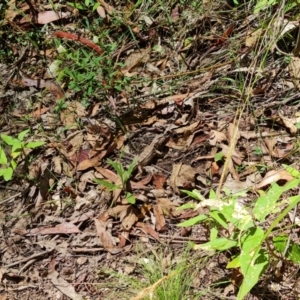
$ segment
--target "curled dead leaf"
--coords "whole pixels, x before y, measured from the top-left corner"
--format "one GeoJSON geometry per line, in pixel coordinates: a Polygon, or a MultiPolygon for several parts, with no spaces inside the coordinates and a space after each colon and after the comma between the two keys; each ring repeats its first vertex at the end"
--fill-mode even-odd
{"type": "Polygon", "coordinates": [[[261,182],[254,188],[259,189],[260,189],[274,182],[278,182],[279,180],[292,181],[294,178],[289,172],[284,169],[282,170],[276,171],[278,170],[272,170],[266,173],[266,174],[261,182]]]}

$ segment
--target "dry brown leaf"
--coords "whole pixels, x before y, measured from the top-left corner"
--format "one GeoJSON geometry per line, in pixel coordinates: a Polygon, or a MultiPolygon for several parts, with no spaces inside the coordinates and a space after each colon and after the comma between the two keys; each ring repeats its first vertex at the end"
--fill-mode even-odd
{"type": "Polygon", "coordinates": [[[158,205],[154,205],[153,210],[154,215],[156,219],[155,227],[158,232],[163,231],[165,228],[166,223],[162,208],[162,207],[158,205]]]}
{"type": "Polygon", "coordinates": [[[197,127],[201,125],[201,122],[197,121],[198,122],[195,122],[186,126],[181,127],[174,129],[174,133],[179,134],[190,135],[191,132],[194,132],[197,127]]]}
{"type": "Polygon", "coordinates": [[[181,214],[181,212],[176,210],[176,209],[178,206],[178,205],[174,203],[167,198],[157,198],[157,205],[160,207],[164,214],[168,215],[177,216],[181,214]]]}
{"type": "Polygon", "coordinates": [[[116,254],[122,251],[122,249],[120,248],[115,247],[115,240],[113,236],[106,230],[107,223],[104,221],[94,218],[97,234],[104,248],[108,251],[113,254],[116,254]]]}
{"type": "Polygon", "coordinates": [[[18,117],[22,117],[27,116],[37,119],[39,119],[41,115],[50,110],[50,108],[46,107],[42,108],[39,108],[35,111],[29,114],[20,114],[16,112],[13,112],[12,115],[18,117]]]}
{"type": "Polygon", "coordinates": [[[16,0],[11,0],[5,5],[9,6],[5,8],[5,14],[4,21],[3,25],[4,25],[8,22],[12,24],[14,23],[14,20],[16,16],[20,14],[24,14],[24,12],[30,9],[27,3],[25,2],[23,3],[18,1],[18,8],[16,8],[16,0]]]}
{"type": "Polygon", "coordinates": [[[73,224],[69,222],[64,222],[66,223],[62,223],[50,228],[35,228],[30,230],[26,232],[25,236],[39,235],[58,234],[70,234],[79,233],[81,232],[78,227],[73,224]]]}
{"type": "Polygon", "coordinates": [[[215,130],[211,130],[211,136],[209,141],[210,145],[214,146],[218,143],[220,143],[224,141],[227,141],[227,138],[225,134],[221,132],[215,130]]]}
{"type": "Polygon", "coordinates": [[[223,187],[226,188],[233,194],[243,190],[245,190],[252,186],[253,186],[253,182],[249,181],[251,180],[242,181],[233,179],[231,175],[228,175],[226,180],[224,183],[223,187]]]}
{"type": "Polygon", "coordinates": [[[170,179],[170,185],[174,190],[175,192],[180,193],[178,188],[181,188],[194,187],[195,183],[195,177],[196,171],[191,166],[182,164],[176,165],[174,163],[173,167],[172,172],[170,179]]]}
{"type": "Polygon", "coordinates": [[[263,179],[260,183],[256,185],[255,189],[260,189],[274,182],[276,182],[280,180],[291,181],[295,178],[288,172],[285,169],[277,171],[278,170],[272,170],[266,173],[263,179]]]}
{"type": "Polygon", "coordinates": [[[62,90],[54,81],[50,80],[36,79],[32,79],[24,77],[23,76],[20,80],[20,84],[28,87],[33,86],[37,88],[45,88],[51,92],[55,97],[55,100],[63,99],[65,96],[63,91],[62,90]]]}
{"type": "Polygon", "coordinates": [[[128,206],[127,210],[120,213],[119,216],[122,222],[122,226],[124,229],[125,230],[130,230],[134,224],[138,221],[138,217],[139,213],[133,206],[128,206]]]}
{"type": "Polygon", "coordinates": [[[69,17],[71,13],[69,12],[60,12],[58,13],[54,11],[43,11],[38,13],[37,24],[47,24],[57,20],[69,17]]]}
{"type": "Polygon", "coordinates": [[[140,222],[139,221],[136,225],[136,227],[140,228],[145,234],[148,234],[154,238],[159,242],[160,242],[160,239],[158,233],[150,226],[140,222]]]}
{"type": "Polygon", "coordinates": [[[56,288],[61,292],[71,299],[74,300],[83,300],[84,298],[79,294],[75,291],[75,289],[72,284],[66,281],[66,280],[59,276],[59,273],[56,271],[51,271],[53,272],[48,272],[47,278],[50,279],[51,282],[54,286],[56,288]]]}
{"type": "Polygon", "coordinates": [[[262,34],[263,30],[262,28],[258,28],[260,29],[256,29],[250,33],[247,33],[246,39],[245,42],[246,47],[248,47],[250,48],[254,46],[262,34]]]}
{"type": "Polygon", "coordinates": [[[292,143],[288,143],[285,148],[275,147],[278,141],[273,138],[269,138],[264,140],[267,147],[272,157],[278,158],[282,158],[288,156],[291,151],[292,151],[294,147],[292,143]]]}
{"type": "Polygon", "coordinates": [[[103,176],[108,179],[112,182],[116,184],[116,183],[119,179],[118,175],[112,171],[108,169],[100,167],[95,167],[96,170],[103,176]]]}
{"type": "MultiPolygon", "coordinates": [[[[288,68],[289,66],[290,75],[291,75],[293,79],[300,79],[300,58],[295,56],[291,56],[293,57],[290,57],[290,62],[288,68]]],[[[297,84],[298,86],[299,88],[299,84],[297,84]]]]}
{"type": "Polygon", "coordinates": [[[133,52],[126,58],[125,62],[125,66],[122,70],[123,73],[125,74],[133,69],[137,66],[142,63],[146,63],[150,58],[150,54],[151,48],[143,48],[133,52]]]}
{"type": "Polygon", "coordinates": [[[69,129],[76,129],[78,128],[77,121],[76,122],[77,117],[73,108],[71,107],[69,107],[62,111],[61,111],[60,115],[60,119],[64,126],[68,128],[69,129]]]}
{"type": "Polygon", "coordinates": [[[102,19],[106,18],[105,8],[104,10],[103,6],[98,6],[97,8],[97,12],[101,18],[104,18],[102,19]]]}
{"type": "Polygon", "coordinates": [[[126,212],[130,205],[118,205],[112,208],[109,208],[108,211],[109,216],[111,216],[115,218],[119,216],[121,213],[125,211],[126,212]]]}
{"type": "MultiPolygon", "coordinates": [[[[7,298],[7,294],[5,293],[1,295],[0,296],[0,300],[6,300],[7,298]]],[[[0,279],[1,279],[1,278],[0,277],[0,279]]]]}
{"type": "Polygon", "coordinates": [[[292,134],[298,133],[297,132],[298,130],[296,126],[294,125],[298,123],[299,123],[300,119],[299,117],[297,118],[288,118],[284,116],[279,112],[278,111],[278,116],[279,116],[283,124],[289,129],[292,134]]]}
{"type": "Polygon", "coordinates": [[[156,189],[163,189],[163,187],[166,181],[166,177],[162,175],[158,174],[153,174],[153,183],[156,189]]]}
{"type": "Polygon", "coordinates": [[[100,165],[101,162],[100,161],[97,156],[93,158],[88,160],[85,160],[79,163],[77,167],[77,171],[83,171],[87,169],[92,167],[96,167],[100,165]]]}
{"type": "Polygon", "coordinates": [[[102,5],[105,9],[107,13],[111,15],[112,14],[115,12],[115,9],[110,5],[105,2],[105,0],[98,0],[102,5]]]}
{"type": "Polygon", "coordinates": [[[172,175],[171,173],[170,179],[169,181],[170,185],[176,194],[180,194],[180,192],[179,188],[178,188],[176,183],[176,179],[180,171],[180,170],[182,163],[178,163],[180,164],[173,164],[172,175]]]}
{"type": "MultiPolygon", "coordinates": [[[[235,150],[233,150],[231,154],[231,158],[236,164],[241,165],[242,163],[243,156],[239,151],[235,150]]],[[[229,153],[230,148],[226,145],[225,144],[221,144],[222,152],[227,158],[229,153]]]]}

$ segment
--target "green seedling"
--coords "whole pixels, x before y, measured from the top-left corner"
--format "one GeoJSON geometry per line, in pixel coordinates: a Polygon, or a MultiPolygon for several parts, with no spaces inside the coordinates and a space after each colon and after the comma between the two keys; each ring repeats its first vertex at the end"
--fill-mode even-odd
{"type": "Polygon", "coordinates": [[[0,136],[2,140],[6,144],[6,148],[11,146],[10,155],[11,160],[7,156],[4,150],[4,148],[0,143],[0,177],[3,177],[5,181],[9,181],[13,178],[13,173],[17,166],[17,162],[16,160],[20,155],[25,154],[25,150],[29,149],[33,149],[41,146],[45,144],[45,142],[28,142],[24,141],[25,135],[30,131],[29,129],[19,133],[17,138],[14,138],[8,135],[2,134],[0,136]]]}
{"type": "Polygon", "coordinates": [[[285,200],[280,201],[284,192],[290,191],[298,186],[300,182],[300,172],[290,167],[284,166],[294,178],[294,179],[283,186],[273,183],[268,192],[260,191],[260,197],[254,201],[255,204],[253,208],[246,207],[238,201],[239,197],[245,196],[245,192],[231,195],[227,192],[225,199],[219,200],[216,196],[215,192],[211,191],[208,199],[206,199],[196,190],[183,192],[200,202],[193,207],[197,209],[204,206],[209,208],[210,212],[190,219],[177,225],[183,227],[192,226],[204,221],[210,225],[210,238],[209,242],[199,245],[194,245],[193,249],[200,249],[208,251],[225,251],[232,248],[237,249],[237,255],[228,263],[227,268],[240,268],[244,278],[239,290],[237,297],[238,300],[242,300],[258,282],[266,270],[273,256],[278,259],[270,249],[269,242],[270,235],[272,232],[274,248],[285,258],[295,262],[300,263],[300,249],[295,243],[291,242],[288,245],[288,237],[285,235],[279,235],[274,237],[274,229],[286,216],[300,201],[300,195],[293,196],[289,197],[285,200]],[[269,214],[275,214],[278,216],[267,227],[264,223],[269,214]],[[225,230],[228,234],[226,235],[219,233],[225,230]]]}
{"type": "Polygon", "coordinates": [[[136,202],[135,198],[132,193],[128,191],[127,187],[127,183],[131,176],[134,169],[137,164],[137,160],[136,159],[132,161],[128,168],[129,169],[124,169],[124,168],[121,162],[111,161],[113,160],[108,159],[107,161],[109,165],[111,165],[116,172],[118,176],[120,183],[121,184],[113,183],[99,179],[95,179],[95,180],[98,184],[102,185],[112,191],[119,189],[123,190],[125,194],[125,197],[128,203],[133,204],[136,202]]]}

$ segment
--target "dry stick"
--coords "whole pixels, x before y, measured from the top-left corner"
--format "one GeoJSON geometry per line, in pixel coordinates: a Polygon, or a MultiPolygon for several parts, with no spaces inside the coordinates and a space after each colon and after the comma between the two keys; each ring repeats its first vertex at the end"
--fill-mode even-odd
{"type": "Polygon", "coordinates": [[[25,263],[31,260],[42,257],[43,256],[50,253],[55,249],[53,248],[54,249],[47,250],[43,252],[35,254],[31,256],[18,261],[7,265],[4,265],[4,267],[8,268],[12,267],[21,263],[25,263]]]}
{"type": "Polygon", "coordinates": [[[8,198],[3,200],[4,201],[0,201],[0,205],[4,203],[8,202],[16,198],[16,197],[20,197],[18,196],[22,195],[22,192],[20,192],[8,198]]]}

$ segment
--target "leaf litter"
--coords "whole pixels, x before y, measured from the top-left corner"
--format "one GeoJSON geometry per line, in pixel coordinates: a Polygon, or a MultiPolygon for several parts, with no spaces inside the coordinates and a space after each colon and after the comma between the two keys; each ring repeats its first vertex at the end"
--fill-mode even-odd
{"type": "MultiPolygon", "coordinates": [[[[257,190],[267,188],[270,184],[292,181],[290,173],[280,168],[281,164],[297,164],[299,119],[296,109],[299,101],[298,86],[298,57],[292,56],[289,62],[283,59],[280,41],[298,24],[285,21],[286,26],[271,50],[267,63],[258,68],[253,68],[251,62],[256,59],[263,59],[262,55],[255,56],[255,50],[266,34],[258,25],[257,15],[250,9],[246,11],[248,19],[240,22],[241,15],[236,8],[228,6],[226,14],[220,4],[205,1],[206,13],[199,13],[187,3],[166,6],[168,19],[161,8],[155,13],[151,7],[102,0],[94,7],[59,4],[55,6],[38,3],[9,1],[5,8],[3,26],[9,31],[20,35],[19,39],[6,36],[5,53],[13,55],[16,59],[0,60],[2,88],[0,99],[2,133],[14,136],[26,128],[31,128],[32,139],[46,142],[42,148],[21,156],[12,182],[1,181],[0,221],[3,228],[3,235],[0,239],[2,255],[1,283],[5,283],[0,292],[8,298],[15,294],[22,299],[27,297],[44,299],[50,295],[75,299],[114,299],[115,285],[102,285],[109,277],[104,270],[109,269],[121,274],[127,272],[140,276],[135,263],[128,261],[137,254],[136,247],[142,244],[146,252],[158,246],[177,245],[184,247],[188,240],[198,243],[207,242],[209,233],[207,227],[199,224],[185,230],[176,226],[181,221],[200,215],[205,208],[178,210],[179,206],[190,201],[183,197],[182,190],[198,189],[204,195],[216,189],[224,172],[224,186],[233,193],[250,189],[246,201],[251,202],[257,190]],[[90,73],[79,76],[85,69],[72,69],[73,62],[59,51],[63,49],[87,57],[87,61],[102,59],[113,63],[86,80],[90,73]],[[137,157],[138,163],[126,181],[108,162],[108,158],[128,170],[132,161],[137,157]],[[251,88],[239,91],[240,77],[246,82],[252,73],[257,74],[257,82],[251,88]],[[244,92],[250,94],[250,100],[238,123],[235,117],[245,96],[244,92]],[[65,59],[64,66],[58,68],[58,72],[48,72],[49,66],[56,60],[65,59]],[[85,13],[98,25],[87,28],[82,24],[85,13]],[[19,42],[31,35],[39,43],[19,42]],[[161,143],[151,143],[161,136],[165,137],[161,143]],[[134,204],[128,202],[129,193],[134,200],[134,204]],[[107,183],[97,185],[97,179],[107,183]],[[52,27],[34,26],[46,24],[52,27]]],[[[241,277],[220,266],[229,259],[221,255],[210,260],[207,267],[197,273],[193,288],[202,290],[224,277],[235,284],[241,277]]],[[[214,288],[214,293],[225,296],[236,293],[230,284],[225,288],[221,285],[214,288]]],[[[258,287],[248,299],[265,299],[258,287]]],[[[124,299],[137,297],[138,292],[129,290],[124,299]]],[[[266,284],[269,293],[273,293],[274,286],[266,284]]],[[[146,288],[140,295],[149,296],[146,288]]],[[[179,247],[174,246],[170,251],[177,252],[179,247]]],[[[201,299],[214,299],[208,294],[201,299]]],[[[283,49],[292,53],[296,49],[283,49]]],[[[285,294],[279,299],[288,299],[285,294]]]]}

